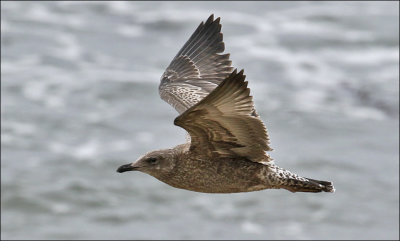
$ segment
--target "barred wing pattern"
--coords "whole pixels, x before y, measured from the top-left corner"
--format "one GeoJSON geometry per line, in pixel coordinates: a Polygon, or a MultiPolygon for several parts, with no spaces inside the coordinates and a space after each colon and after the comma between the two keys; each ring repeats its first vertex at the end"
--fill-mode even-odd
{"type": "Polygon", "coordinates": [[[232,74],[223,81],[217,88],[195,105],[191,107],[175,119],[174,124],[183,128],[190,134],[191,138],[190,150],[196,152],[223,157],[229,157],[236,158],[240,156],[256,162],[263,162],[273,160],[264,152],[272,150],[269,146],[269,140],[266,128],[260,118],[253,115],[254,105],[250,91],[247,87],[247,83],[243,74],[243,70],[237,73],[236,69],[232,74]]]}
{"type": "Polygon", "coordinates": [[[223,52],[225,48],[223,41],[223,37],[221,31],[220,18],[214,19],[214,15],[211,15],[206,22],[202,22],[174,58],[164,73],[161,78],[161,82],[159,86],[159,91],[161,98],[175,108],[180,114],[197,103],[206,96],[222,82],[232,71],[231,62],[229,59],[229,54],[218,54],[223,52]]]}

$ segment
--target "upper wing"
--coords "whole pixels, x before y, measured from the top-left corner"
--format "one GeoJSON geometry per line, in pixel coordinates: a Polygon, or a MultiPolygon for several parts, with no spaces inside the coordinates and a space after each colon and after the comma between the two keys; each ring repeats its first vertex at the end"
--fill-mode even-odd
{"type": "Polygon", "coordinates": [[[178,53],[167,68],[161,78],[161,82],[159,86],[159,92],[162,99],[174,107],[180,114],[197,103],[206,96],[228,76],[232,71],[231,62],[229,59],[229,54],[219,55],[224,51],[225,47],[223,41],[223,37],[221,32],[220,17],[215,20],[212,14],[205,23],[202,22],[178,53]]]}
{"type": "Polygon", "coordinates": [[[247,87],[247,81],[244,80],[243,70],[238,73],[235,71],[228,77],[212,92],[198,103],[187,110],[175,119],[174,124],[184,128],[188,131],[191,137],[191,151],[210,152],[226,157],[234,157],[241,156],[256,162],[260,162],[271,159],[265,152],[273,149],[269,147],[269,140],[266,128],[260,118],[253,115],[254,107],[250,91],[247,87]]]}

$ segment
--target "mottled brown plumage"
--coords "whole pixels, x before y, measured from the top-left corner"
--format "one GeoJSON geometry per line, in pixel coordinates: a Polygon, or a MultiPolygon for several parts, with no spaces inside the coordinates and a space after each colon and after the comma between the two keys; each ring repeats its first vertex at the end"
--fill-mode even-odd
{"type": "Polygon", "coordinates": [[[271,151],[267,130],[255,110],[254,105],[243,71],[233,71],[227,54],[218,56],[224,49],[219,18],[214,21],[212,14],[205,24],[201,23],[195,32],[173,60],[162,77],[159,89],[161,97],[175,108],[180,114],[173,123],[185,129],[190,135],[188,142],[170,149],[153,151],[148,153],[133,163],[124,165],[118,168],[118,172],[137,170],[148,174],[174,187],[193,191],[209,193],[231,193],[283,188],[293,192],[334,192],[333,183],[301,177],[277,166],[265,151],[271,151]]]}

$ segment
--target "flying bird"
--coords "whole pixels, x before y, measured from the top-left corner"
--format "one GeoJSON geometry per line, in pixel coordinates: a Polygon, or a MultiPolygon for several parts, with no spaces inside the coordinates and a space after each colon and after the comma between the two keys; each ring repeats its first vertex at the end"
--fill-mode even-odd
{"type": "Polygon", "coordinates": [[[220,17],[214,20],[214,15],[210,15],[206,22],[201,22],[195,31],[173,59],[161,77],[159,92],[161,98],[177,110],[179,114],[174,120],[174,124],[185,129],[188,133],[187,142],[172,148],[152,151],[147,153],[134,162],[120,166],[116,172],[137,171],[144,172],[173,187],[199,192],[210,193],[232,193],[256,191],[266,189],[284,189],[294,192],[335,192],[332,182],[316,180],[299,176],[276,165],[273,159],[266,152],[272,151],[267,130],[256,110],[243,71],[233,70],[228,54],[222,54],[225,48],[221,31],[220,17]]]}

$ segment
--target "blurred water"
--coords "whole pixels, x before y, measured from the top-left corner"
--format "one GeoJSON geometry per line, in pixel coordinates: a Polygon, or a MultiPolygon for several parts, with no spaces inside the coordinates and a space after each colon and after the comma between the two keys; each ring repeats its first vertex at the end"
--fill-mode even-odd
{"type": "Polygon", "coordinates": [[[399,235],[399,23],[399,2],[105,2],[7,2],[1,1],[1,234],[4,239],[285,239],[398,239],[399,235]],[[333,181],[337,191],[333,194],[293,194],[284,190],[273,190],[236,194],[203,194],[172,188],[147,175],[139,173],[119,174],[115,172],[118,165],[133,161],[145,152],[182,143],[186,132],[172,124],[177,112],[158,97],[159,78],[170,61],[201,21],[206,20],[211,13],[220,16],[226,46],[235,67],[245,70],[257,109],[269,130],[273,151],[271,155],[279,165],[307,177],[333,181]]]}

